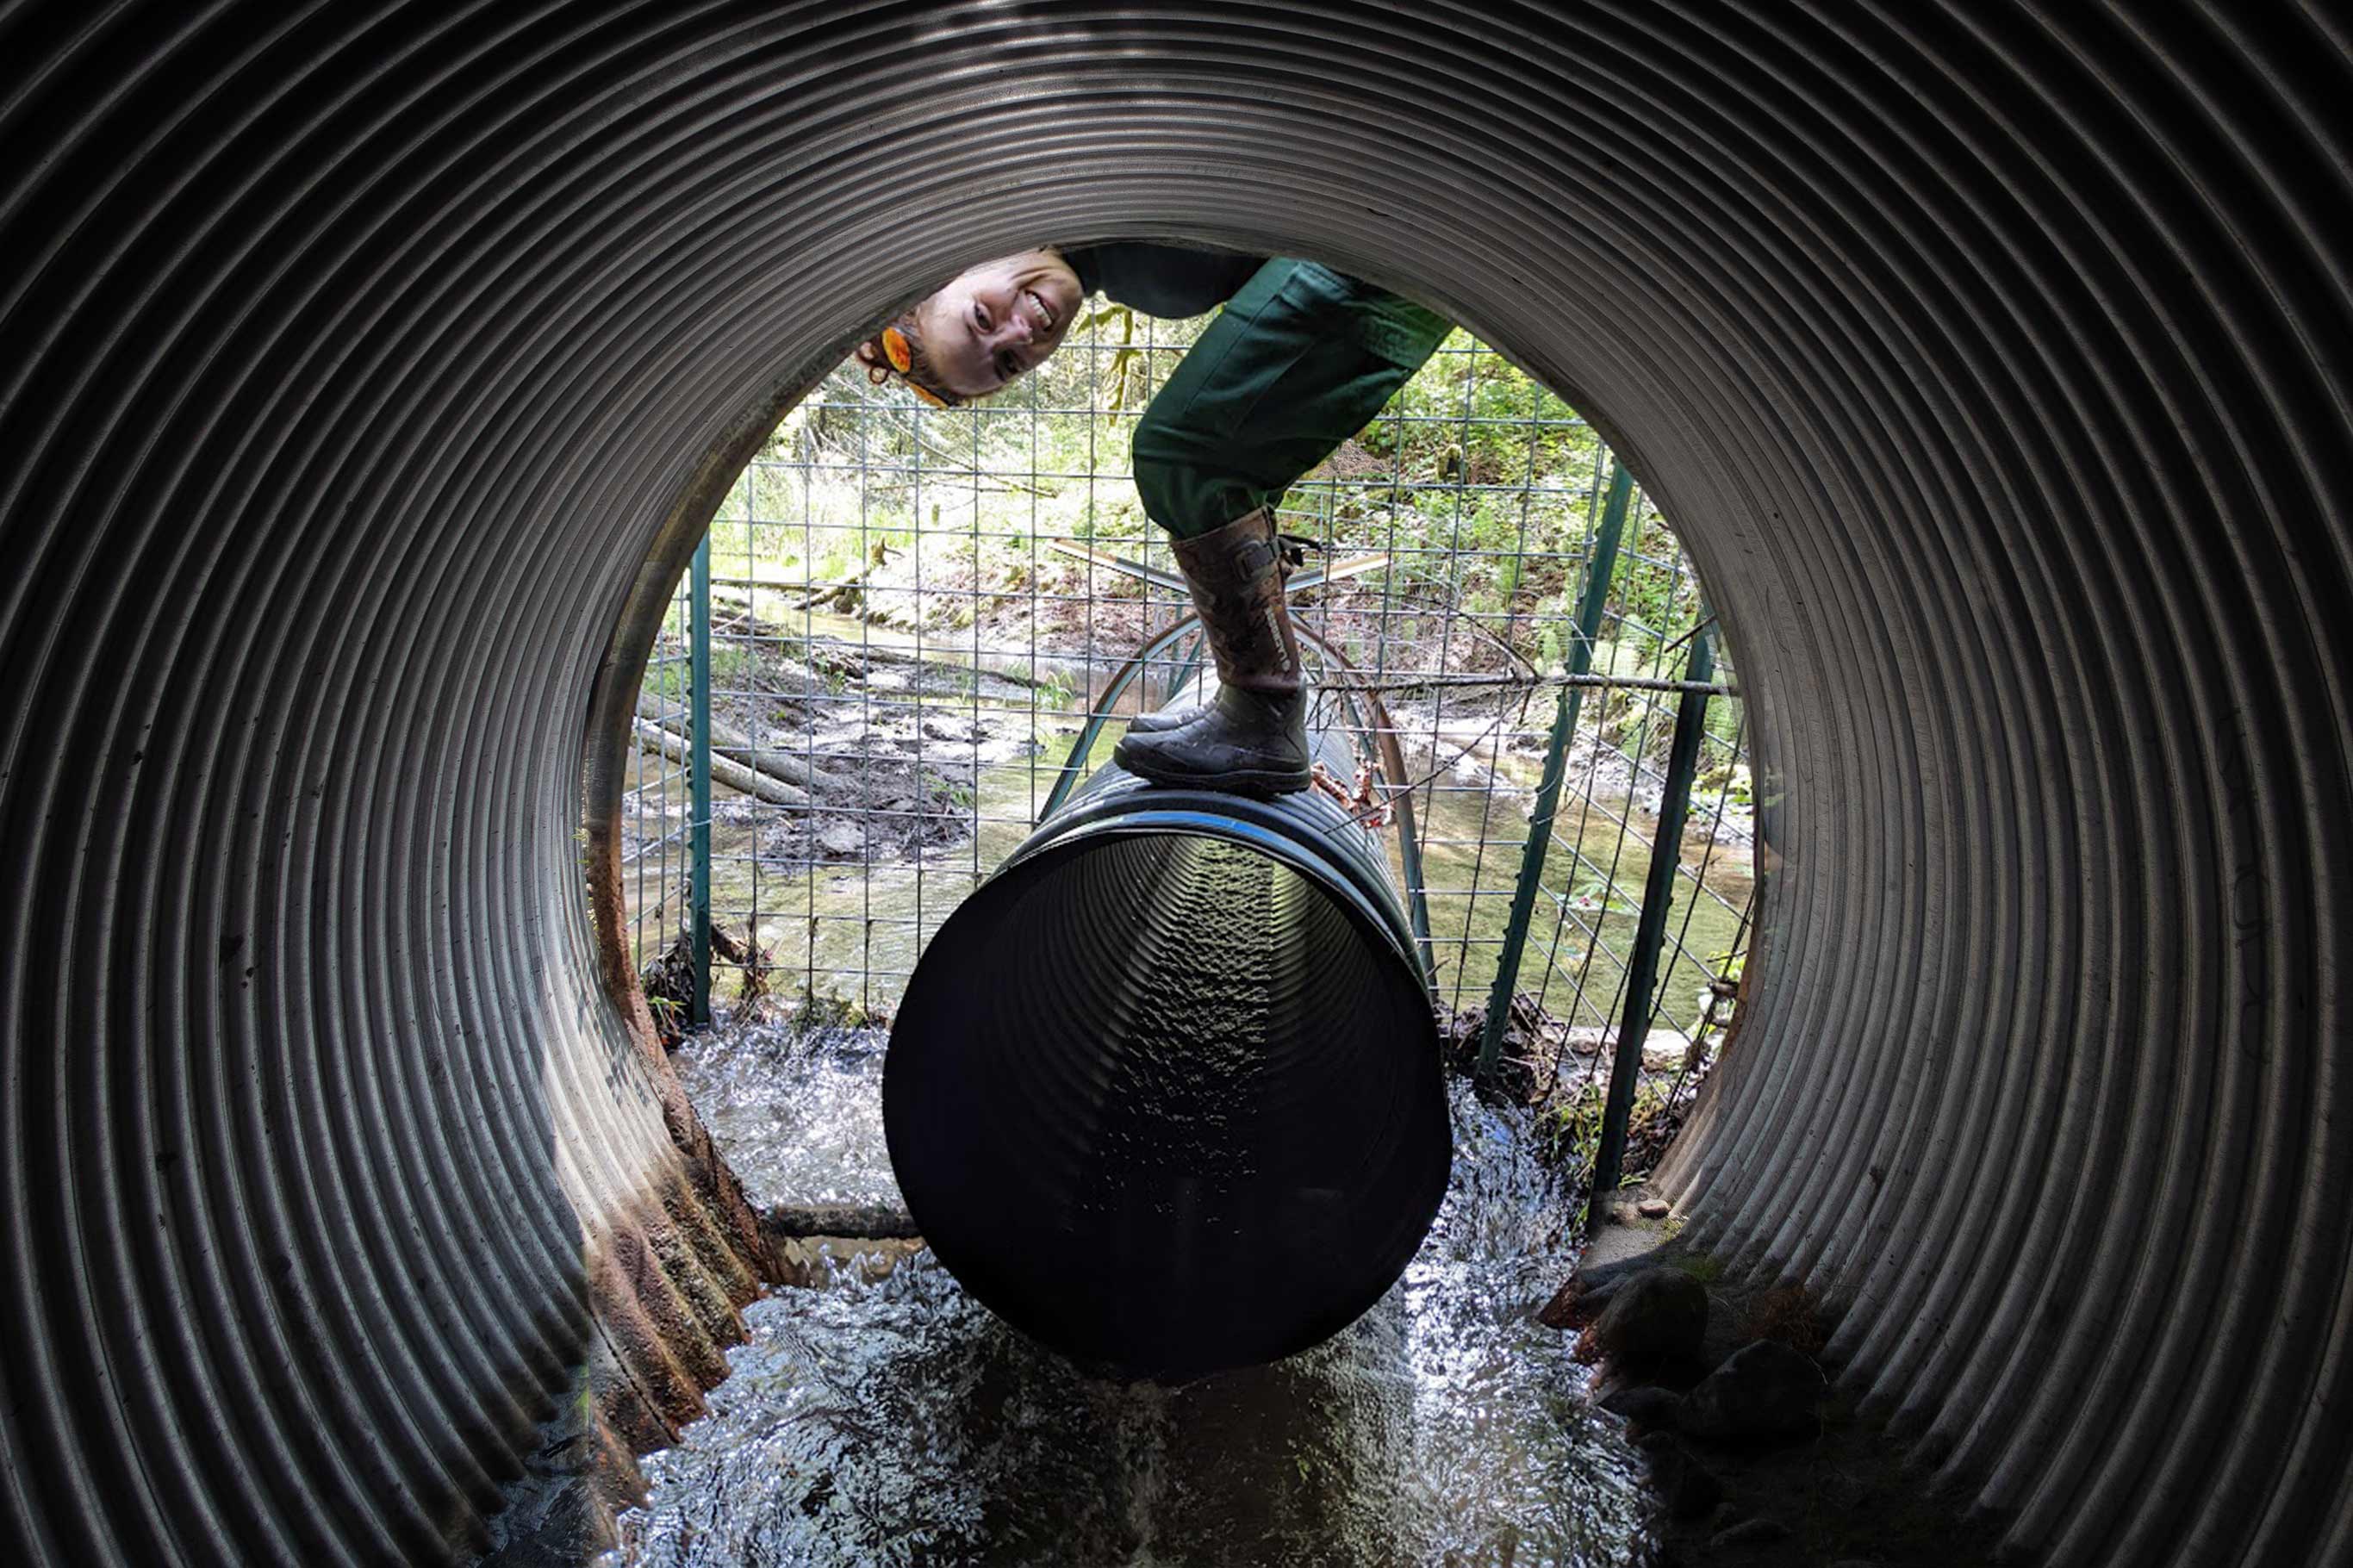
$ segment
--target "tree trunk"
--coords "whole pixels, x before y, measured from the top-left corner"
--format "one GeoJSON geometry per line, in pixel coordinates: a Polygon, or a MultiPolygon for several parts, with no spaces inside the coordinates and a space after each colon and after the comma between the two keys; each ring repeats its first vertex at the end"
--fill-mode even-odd
{"type": "MultiPolygon", "coordinates": [[[[711,757],[712,778],[731,789],[774,805],[804,807],[813,805],[810,793],[786,780],[761,770],[756,770],[721,753],[715,747],[711,757]]],[[[691,746],[686,737],[641,717],[636,721],[636,731],[643,746],[681,764],[691,764],[691,746]]]]}

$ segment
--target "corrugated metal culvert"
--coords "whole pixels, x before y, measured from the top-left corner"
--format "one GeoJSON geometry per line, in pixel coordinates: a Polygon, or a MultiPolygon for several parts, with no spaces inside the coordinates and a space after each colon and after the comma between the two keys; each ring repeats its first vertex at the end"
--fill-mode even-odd
{"type": "Polygon", "coordinates": [[[750,1278],[742,1205],[631,1028],[580,889],[609,898],[614,769],[651,621],[712,501],[777,413],[871,321],[959,265],[1048,238],[1162,234],[1314,255],[1424,295],[1588,409],[1673,518],[1707,579],[1751,702],[1778,854],[1741,1039],[1667,1174],[1715,1247],[1808,1279],[1849,1309],[1834,1346],[1850,1385],[2031,1551],[2070,1565],[2353,1561],[2348,1065],[2348,34],[2321,6],[1793,5],[743,5],[30,4],[0,8],[0,879],[1,1552],[36,1563],[427,1561],[464,1539],[584,1355],[625,1370],[639,1442],[691,1414],[750,1278]]]}

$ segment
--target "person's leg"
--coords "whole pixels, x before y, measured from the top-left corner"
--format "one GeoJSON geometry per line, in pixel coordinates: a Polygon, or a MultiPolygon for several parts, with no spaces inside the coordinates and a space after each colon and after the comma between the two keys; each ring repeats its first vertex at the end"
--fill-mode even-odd
{"type": "Polygon", "coordinates": [[[1372,420],[1451,329],[1441,318],[1393,294],[1312,263],[1277,260],[1261,269],[1185,358],[1139,424],[1133,447],[1136,481],[1148,515],[1170,531],[1220,675],[1219,696],[1208,709],[1138,720],[1114,755],[1121,765],[1155,782],[1273,794],[1306,787],[1308,778],[1303,686],[1286,605],[1271,509],[1293,482],[1372,420]]]}
{"type": "Polygon", "coordinates": [[[1204,535],[1280,499],[1293,484],[1371,421],[1451,330],[1443,318],[1395,294],[1311,262],[1279,258],[1266,263],[1211,324],[1153,399],[1133,437],[1134,473],[1147,515],[1176,539],[1204,535]]]}

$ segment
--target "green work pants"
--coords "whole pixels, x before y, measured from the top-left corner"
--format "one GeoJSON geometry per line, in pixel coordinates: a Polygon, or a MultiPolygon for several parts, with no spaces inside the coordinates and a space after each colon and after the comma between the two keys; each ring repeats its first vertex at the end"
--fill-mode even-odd
{"type": "Polygon", "coordinates": [[[1451,325],[1433,312],[1390,292],[1307,260],[1271,259],[1237,292],[1159,390],[1138,424],[1131,447],[1135,483],[1148,517],[1178,539],[1205,534],[1263,505],[1277,504],[1289,487],[1369,423],[1445,338],[1451,325]]]}

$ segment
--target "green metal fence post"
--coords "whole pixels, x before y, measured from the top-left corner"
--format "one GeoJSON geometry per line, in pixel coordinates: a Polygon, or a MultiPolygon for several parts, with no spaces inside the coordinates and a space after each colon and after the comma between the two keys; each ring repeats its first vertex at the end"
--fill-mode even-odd
{"type": "MultiPolygon", "coordinates": [[[[1492,1077],[1498,1060],[1536,896],[1539,890],[1563,778],[1567,752],[1581,709],[1582,687],[1568,684],[1560,691],[1497,969],[1487,1008],[1477,1062],[1477,1075],[1482,1081],[1492,1077]]],[[[1595,541],[1567,663],[1572,677],[1588,674],[1630,502],[1633,482],[1630,470],[1613,458],[1613,471],[1595,541]]]]}
{"type": "Polygon", "coordinates": [[[689,918],[692,978],[690,1021],[697,1028],[709,1025],[712,942],[711,645],[711,544],[707,533],[691,560],[690,599],[690,839],[691,878],[689,918]]]}
{"type": "MultiPolygon", "coordinates": [[[[1605,1219],[1609,1199],[1619,1185],[1632,1101],[1639,1081],[1661,954],[1670,914],[1684,825],[1704,731],[1708,693],[1687,689],[1679,701],[1641,910],[1627,977],[1624,1012],[1613,1058],[1588,1203],[1588,1233],[1592,1234],[1605,1219]]],[[[1706,682],[1713,679],[1714,660],[1705,605],[1700,605],[1701,629],[1694,637],[1684,676],[1688,682],[1706,682]]]]}

